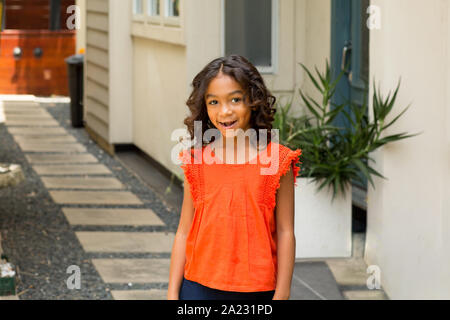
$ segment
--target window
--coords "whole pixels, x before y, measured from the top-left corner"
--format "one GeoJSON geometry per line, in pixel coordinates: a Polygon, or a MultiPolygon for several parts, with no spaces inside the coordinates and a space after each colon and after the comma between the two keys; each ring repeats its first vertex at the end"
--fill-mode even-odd
{"type": "Polygon", "coordinates": [[[184,21],[183,10],[184,1],[178,0],[133,0],[133,8],[131,32],[132,36],[140,37],[177,44],[185,45],[184,28],[184,21]]]}
{"type": "Polygon", "coordinates": [[[160,0],[147,0],[147,15],[150,16],[159,16],[160,14],[160,0]]]}
{"type": "Polygon", "coordinates": [[[165,16],[168,17],[179,17],[179,0],[166,0],[165,8],[166,8],[165,16]]]}
{"type": "Polygon", "coordinates": [[[133,20],[146,24],[155,26],[156,25],[166,26],[173,27],[181,27],[180,14],[182,4],[180,0],[133,0],[133,20]]]}
{"type": "Polygon", "coordinates": [[[133,14],[138,15],[142,15],[143,13],[143,5],[142,0],[133,0],[133,14]]]}
{"type": "Polygon", "coordinates": [[[243,55],[257,67],[260,72],[266,73],[275,72],[276,50],[277,49],[276,40],[278,0],[224,0],[224,40],[223,38],[224,55],[235,54],[243,55]]]}

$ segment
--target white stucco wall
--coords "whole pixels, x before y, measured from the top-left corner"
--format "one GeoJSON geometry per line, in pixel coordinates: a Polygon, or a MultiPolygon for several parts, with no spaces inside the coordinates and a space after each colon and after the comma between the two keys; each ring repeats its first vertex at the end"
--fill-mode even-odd
{"type": "Polygon", "coordinates": [[[112,144],[121,144],[132,143],[133,131],[133,125],[132,118],[133,114],[132,101],[133,79],[132,75],[133,57],[133,48],[131,34],[130,36],[131,28],[130,22],[131,16],[131,1],[123,1],[109,0],[109,104],[109,142],[112,144]]]}
{"type": "Polygon", "coordinates": [[[381,29],[370,31],[370,78],[380,84],[384,95],[393,90],[401,76],[402,83],[391,120],[411,102],[411,107],[396,123],[387,129],[385,135],[404,132],[413,133],[424,131],[421,135],[387,145],[373,155],[376,161],[375,169],[388,178],[388,180],[375,178],[376,190],[369,183],[368,198],[367,231],[365,259],[368,264],[379,265],[381,272],[381,284],[391,299],[450,299],[450,205],[450,176],[449,172],[450,154],[450,104],[449,27],[450,3],[445,0],[433,0],[426,3],[419,0],[372,0],[381,10],[381,29]]]}
{"type": "Polygon", "coordinates": [[[309,94],[320,102],[320,96],[316,89],[303,69],[299,64],[301,61],[310,71],[314,71],[315,65],[321,73],[325,73],[326,59],[330,62],[331,42],[331,0],[318,0],[314,1],[306,0],[296,0],[295,5],[297,14],[295,31],[296,37],[296,58],[293,67],[296,73],[295,80],[295,99],[294,107],[297,108],[296,112],[301,111],[298,106],[303,105],[297,90],[300,88],[309,94]]]}
{"type": "Polygon", "coordinates": [[[171,148],[175,143],[170,140],[172,131],[181,126],[185,109],[186,91],[186,55],[184,46],[144,38],[134,37],[133,42],[134,49],[133,60],[133,143],[154,159],[169,168],[175,166],[171,160],[171,148]]]}

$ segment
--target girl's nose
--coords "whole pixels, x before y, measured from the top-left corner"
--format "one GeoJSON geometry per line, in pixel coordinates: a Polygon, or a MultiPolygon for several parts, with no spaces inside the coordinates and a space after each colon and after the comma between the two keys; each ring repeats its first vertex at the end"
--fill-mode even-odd
{"type": "Polygon", "coordinates": [[[232,111],[232,109],[230,105],[226,103],[224,103],[221,105],[220,112],[222,114],[230,114],[232,111]]]}

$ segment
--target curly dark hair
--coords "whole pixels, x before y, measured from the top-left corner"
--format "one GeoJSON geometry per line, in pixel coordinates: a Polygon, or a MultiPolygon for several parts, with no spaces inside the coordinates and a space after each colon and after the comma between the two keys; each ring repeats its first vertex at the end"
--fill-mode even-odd
{"type": "MultiPolygon", "coordinates": [[[[267,129],[267,143],[271,142],[271,136],[272,124],[276,110],[275,106],[276,99],[267,88],[262,77],[254,65],[242,56],[233,54],[225,57],[216,58],[205,66],[194,78],[192,84],[193,90],[186,103],[192,114],[185,119],[184,123],[187,127],[191,140],[194,140],[194,121],[202,121],[202,137],[207,129],[215,128],[209,118],[205,101],[205,94],[210,82],[221,72],[233,78],[244,90],[245,100],[252,109],[251,113],[250,128],[255,129],[257,133],[257,141],[259,145],[259,129],[267,129]]],[[[215,140],[213,136],[211,141],[201,141],[202,146],[215,140]]],[[[201,144],[198,140],[195,144],[201,144]]]]}

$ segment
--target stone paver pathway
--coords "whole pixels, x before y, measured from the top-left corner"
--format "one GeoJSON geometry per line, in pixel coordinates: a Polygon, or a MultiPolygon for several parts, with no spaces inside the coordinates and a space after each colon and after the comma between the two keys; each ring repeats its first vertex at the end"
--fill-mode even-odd
{"type": "Polygon", "coordinates": [[[164,231],[164,222],[150,209],[144,208],[142,201],[115,178],[107,167],[99,163],[95,157],[86,152],[86,148],[65,130],[45,109],[33,102],[10,103],[4,102],[4,109],[6,125],[35,171],[40,177],[55,203],[60,204],[68,222],[76,228],[76,236],[86,253],[103,256],[110,253],[126,256],[130,254],[163,255],[167,257],[147,258],[110,258],[90,259],[104,282],[129,286],[130,290],[111,290],[114,299],[124,300],[129,299],[166,299],[167,291],[162,289],[131,290],[134,283],[167,285],[170,262],[170,253],[175,234],[164,231]],[[103,231],[101,227],[119,227],[134,226],[159,227],[158,232],[148,232],[132,231],[128,232],[114,231],[103,231]],[[81,231],[84,227],[95,227],[97,231],[81,231]],[[133,208],[116,208],[121,205],[133,205],[133,208]]]}

